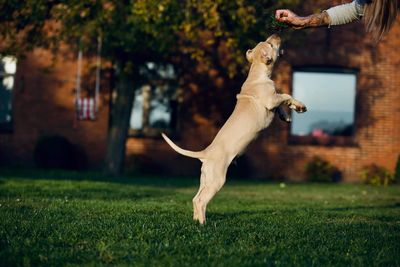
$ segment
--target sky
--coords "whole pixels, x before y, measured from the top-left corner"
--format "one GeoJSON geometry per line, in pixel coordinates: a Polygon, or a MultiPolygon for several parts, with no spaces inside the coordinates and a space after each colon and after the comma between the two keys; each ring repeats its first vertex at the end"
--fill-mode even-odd
{"type": "Polygon", "coordinates": [[[311,133],[314,127],[319,127],[316,125],[331,125],[331,127],[340,127],[354,123],[354,113],[356,86],[356,75],[351,73],[333,73],[311,72],[302,72],[298,71],[293,73],[293,97],[304,103],[307,107],[307,112],[302,114],[293,113],[293,120],[291,129],[291,133],[295,135],[306,135],[311,133]]]}
{"type": "Polygon", "coordinates": [[[330,111],[353,112],[354,108],[355,97],[356,75],[347,73],[334,73],[300,72],[294,72],[293,77],[293,96],[307,105],[308,110],[317,111],[330,111]]]}

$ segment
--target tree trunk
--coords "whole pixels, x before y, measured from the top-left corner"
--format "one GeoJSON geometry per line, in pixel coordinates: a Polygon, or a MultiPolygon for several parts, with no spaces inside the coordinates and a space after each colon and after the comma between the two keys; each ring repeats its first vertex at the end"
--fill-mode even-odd
{"type": "Polygon", "coordinates": [[[132,81],[133,79],[133,72],[130,65],[123,62],[118,62],[117,67],[116,80],[116,98],[113,102],[112,106],[106,154],[105,161],[104,172],[108,175],[116,176],[122,174],[125,157],[125,148],[129,125],[130,118],[134,99],[134,89],[132,81]]]}

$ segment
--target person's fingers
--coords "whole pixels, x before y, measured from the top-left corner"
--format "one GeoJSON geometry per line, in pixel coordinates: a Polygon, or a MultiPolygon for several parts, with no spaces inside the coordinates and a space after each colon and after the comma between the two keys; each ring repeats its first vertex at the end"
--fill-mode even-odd
{"type": "Polygon", "coordinates": [[[278,20],[282,18],[282,17],[286,17],[289,16],[290,12],[290,10],[284,9],[279,9],[281,10],[276,10],[275,14],[275,18],[278,20]]]}
{"type": "Polygon", "coordinates": [[[287,17],[280,17],[279,19],[275,19],[279,22],[286,22],[287,21],[287,17]]]}
{"type": "Polygon", "coordinates": [[[284,10],[276,10],[275,13],[275,19],[279,19],[283,11],[284,10]]]}

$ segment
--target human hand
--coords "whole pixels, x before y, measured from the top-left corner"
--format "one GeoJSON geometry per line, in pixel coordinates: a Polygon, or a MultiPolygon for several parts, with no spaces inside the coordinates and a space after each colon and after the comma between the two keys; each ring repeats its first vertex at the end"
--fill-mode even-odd
{"type": "Polygon", "coordinates": [[[275,11],[275,18],[277,21],[285,23],[295,29],[301,29],[306,27],[308,18],[306,17],[301,17],[296,14],[290,10],[286,9],[280,9],[275,11]]]}

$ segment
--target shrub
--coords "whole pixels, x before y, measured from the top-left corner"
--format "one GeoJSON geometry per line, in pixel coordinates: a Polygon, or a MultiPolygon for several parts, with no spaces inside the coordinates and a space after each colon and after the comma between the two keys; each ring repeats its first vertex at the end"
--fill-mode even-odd
{"type": "Polygon", "coordinates": [[[320,157],[316,156],[307,163],[305,168],[306,174],[308,181],[315,182],[336,182],[340,180],[342,175],[339,169],[320,157]]]}
{"type": "Polygon", "coordinates": [[[395,182],[400,181],[400,153],[397,159],[396,168],[395,166],[394,180],[395,182]]]}
{"type": "Polygon", "coordinates": [[[79,147],[70,143],[65,137],[59,136],[45,136],[39,138],[36,144],[34,152],[34,160],[37,167],[47,169],[69,169],[78,170],[85,169],[87,164],[87,160],[85,152],[79,147]]]}
{"type": "Polygon", "coordinates": [[[249,159],[246,155],[242,155],[235,158],[230,165],[227,172],[227,177],[234,178],[240,178],[242,179],[247,177],[251,177],[253,173],[250,160],[249,159]]]}
{"type": "Polygon", "coordinates": [[[159,162],[154,160],[151,156],[142,154],[138,155],[136,154],[128,157],[125,164],[124,173],[130,175],[140,175],[144,174],[149,175],[161,175],[167,171],[165,167],[159,162]]]}
{"type": "Polygon", "coordinates": [[[395,182],[394,175],[393,175],[385,168],[377,165],[375,164],[371,164],[369,165],[364,167],[361,173],[361,177],[364,183],[372,185],[378,185],[378,186],[382,185],[386,186],[395,182]]]}

